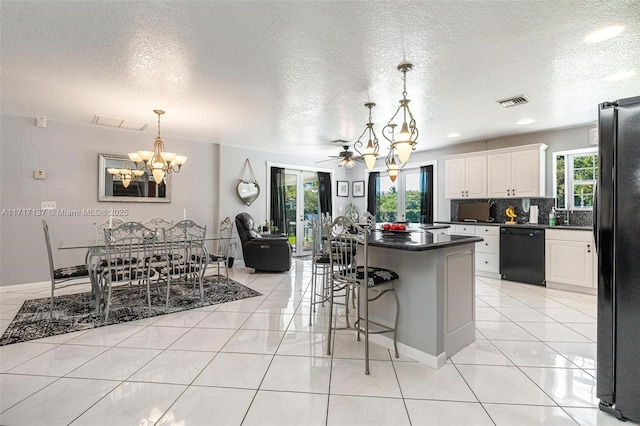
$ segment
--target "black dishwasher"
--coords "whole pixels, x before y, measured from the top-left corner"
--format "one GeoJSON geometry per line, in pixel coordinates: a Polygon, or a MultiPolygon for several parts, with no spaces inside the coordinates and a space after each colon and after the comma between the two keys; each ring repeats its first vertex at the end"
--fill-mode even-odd
{"type": "Polygon", "coordinates": [[[545,286],[545,233],[544,229],[521,228],[513,227],[500,227],[500,272],[502,279],[507,280],[545,286]]]}

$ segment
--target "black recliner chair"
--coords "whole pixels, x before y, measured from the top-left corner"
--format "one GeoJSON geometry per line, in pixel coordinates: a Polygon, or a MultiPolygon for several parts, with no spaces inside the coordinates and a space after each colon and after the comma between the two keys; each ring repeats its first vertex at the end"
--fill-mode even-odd
{"type": "Polygon", "coordinates": [[[257,271],[271,271],[280,272],[289,271],[291,267],[292,249],[287,239],[286,235],[269,237],[264,237],[254,229],[254,221],[250,214],[245,212],[237,215],[235,218],[236,227],[241,241],[245,266],[253,268],[257,271]]]}

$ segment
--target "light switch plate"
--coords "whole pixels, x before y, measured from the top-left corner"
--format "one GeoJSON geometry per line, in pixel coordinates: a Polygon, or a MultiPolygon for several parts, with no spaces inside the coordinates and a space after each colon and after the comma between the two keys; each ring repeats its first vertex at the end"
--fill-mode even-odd
{"type": "Polygon", "coordinates": [[[45,210],[50,209],[56,209],[56,201],[41,201],[41,209],[45,210]]]}

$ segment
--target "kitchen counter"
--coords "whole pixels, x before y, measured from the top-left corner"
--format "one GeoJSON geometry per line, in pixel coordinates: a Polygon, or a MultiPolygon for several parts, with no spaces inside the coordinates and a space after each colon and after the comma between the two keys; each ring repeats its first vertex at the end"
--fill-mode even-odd
{"type": "MultiPolygon", "coordinates": [[[[368,245],[372,247],[381,247],[407,251],[423,251],[443,248],[447,247],[479,242],[483,240],[481,237],[443,234],[435,234],[423,229],[418,230],[396,231],[387,231],[376,229],[371,234],[368,241],[368,245]]],[[[438,229],[447,228],[447,226],[434,226],[427,229],[438,229]]]]}
{"type": "Polygon", "coordinates": [[[435,223],[441,224],[456,225],[468,225],[491,226],[505,226],[523,228],[546,229],[578,230],[583,231],[591,231],[593,227],[589,226],[558,225],[552,226],[545,224],[539,224],[517,223],[513,225],[497,222],[471,222],[449,221],[439,221],[435,223]]]}

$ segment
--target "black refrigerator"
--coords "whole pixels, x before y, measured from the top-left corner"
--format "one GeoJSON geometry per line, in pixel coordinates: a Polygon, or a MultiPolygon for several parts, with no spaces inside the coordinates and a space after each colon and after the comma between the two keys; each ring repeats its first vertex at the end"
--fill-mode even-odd
{"type": "Polygon", "coordinates": [[[599,104],[599,170],[594,207],[594,233],[598,257],[598,314],[597,337],[597,395],[600,400],[600,409],[621,418],[640,421],[640,96],[599,104]]]}

